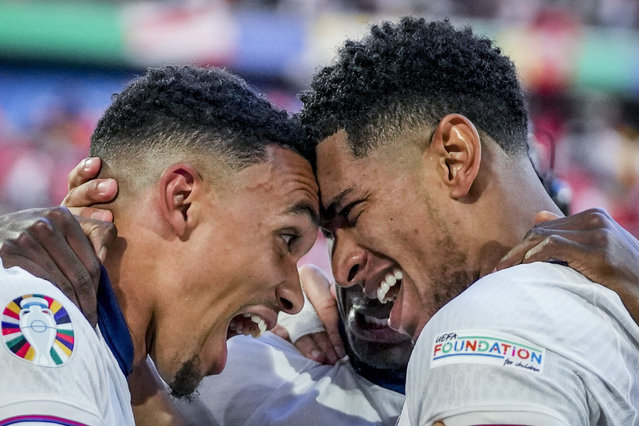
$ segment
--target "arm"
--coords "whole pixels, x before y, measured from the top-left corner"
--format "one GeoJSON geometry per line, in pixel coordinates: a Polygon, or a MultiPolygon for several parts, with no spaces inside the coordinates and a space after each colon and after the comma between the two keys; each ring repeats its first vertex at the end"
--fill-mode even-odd
{"type": "Polygon", "coordinates": [[[583,212],[563,218],[558,218],[548,212],[539,212],[536,218],[537,223],[528,233],[522,242],[516,246],[502,259],[496,269],[500,270],[521,263],[528,263],[553,259],[563,261],[590,279],[607,287],[619,294],[625,306],[635,320],[639,325],[639,241],[612,219],[604,209],[590,209],[583,212]]]}

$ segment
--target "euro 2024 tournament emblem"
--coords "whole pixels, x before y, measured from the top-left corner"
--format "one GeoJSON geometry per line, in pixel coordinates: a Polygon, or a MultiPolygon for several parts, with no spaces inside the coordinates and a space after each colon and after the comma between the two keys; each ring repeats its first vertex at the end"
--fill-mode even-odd
{"type": "Polygon", "coordinates": [[[67,312],[59,302],[48,296],[33,294],[16,298],[4,308],[2,322],[2,336],[6,347],[14,354],[20,358],[40,366],[54,367],[61,366],[67,361],[73,352],[74,344],[74,333],[72,323],[67,312]]]}

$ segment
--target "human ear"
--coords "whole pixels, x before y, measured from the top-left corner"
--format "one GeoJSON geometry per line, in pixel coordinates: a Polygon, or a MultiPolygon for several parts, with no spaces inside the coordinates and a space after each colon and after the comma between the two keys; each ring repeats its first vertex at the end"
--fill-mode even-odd
{"type": "Polygon", "coordinates": [[[457,199],[467,196],[478,173],[481,161],[481,142],[478,132],[470,120],[459,114],[450,114],[441,119],[433,135],[430,146],[430,151],[435,153],[437,161],[437,172],[441,180],[449,189],[450,198],[457,199]]]}
{"type": "Polygon", "coordinates": [[[201,178],[197,170],[191,163],[181,162],[169,166],[162,174],[160,181],[160,188],[161,192],[160,201],[160,207],[164,218],[166,222],[176,235],[181,239],[186,239],[196,222],[196,218],[191,205],[196,195],[200,190],[202,183],[201,178]]]}

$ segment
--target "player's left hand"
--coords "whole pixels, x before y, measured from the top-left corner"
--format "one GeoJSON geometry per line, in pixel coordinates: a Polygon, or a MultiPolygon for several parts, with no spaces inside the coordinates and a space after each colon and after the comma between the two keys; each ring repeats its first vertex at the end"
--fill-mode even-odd
{"type": "Polygon", "coordinates": [[[503,269],[521,263],[554,260],[562,261],[588,278],[609,288],[619,294],[624,304],[637,323],[639,323],[639,241],[612,219],[606,210],[595,208],[562,219],[548,212],[539,212],[535,219],[536,225],[528,232],[523,241],[511,249],[502,259],[496,269],[503,269]]]}
{"type": "Polygon", "coordinates": [[[106,254],[106,247],[115,237],[117,233],[113,224],[89,219],[82,219],[80,224],[65,207],[25,210],[0,216],[0,254],[4,267],[18,266],[36,276],[52,282],[80,308],[93,327],[97,322],[97,310],[96,293],[100,278],[100,262],[106,254]],[[100,259],[96,253],[100,253],[100,259]]]}

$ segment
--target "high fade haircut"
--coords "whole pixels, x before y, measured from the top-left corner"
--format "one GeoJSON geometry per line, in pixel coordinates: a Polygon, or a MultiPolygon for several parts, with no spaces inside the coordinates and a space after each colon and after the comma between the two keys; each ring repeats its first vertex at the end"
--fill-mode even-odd
{"type": "Polygon", "coordinates": [[[508,154],[527,154],[527,111],[522,90],[513,64],[489,39],[473,35],[471,28],[455,29],[448,20],[427,22],[423,19],[404,17],[397,23],[386,22],[372,26],[370,34],[360,41],[346,40],[333,64],[322,69],[314,76],[309,90],[301,95],[304,106],[299,116],[305,128],[309,144],[313,146],[342,129],[346,130],[349,145],[354,157],[361,158],[385,141],[390,141],[408,131],[432,129],[448,113],[461,113],[474,123],[481,135],[489,135],[508,154]]]}
{"type": "Polygon", "coordinates": [[[291,150],[313,163],[314,150],[307,147],[303,142],[303,131],[298,121],[290,117],[286,111],[276,109],[268,100],[253,89],[242,79],[222,69],[187,66],[166,66],[158,68],[149,68],[145,75],[134,80],[119,94],[113,96],[113,101],[99,121],[91,139],[90,155],[100,157],[106,160],[127,158],[144,153],[170,153],[176,149],[220,156],[232,167],[239,169],[265,160],[267,145],[275,145],[291,150]]]}

